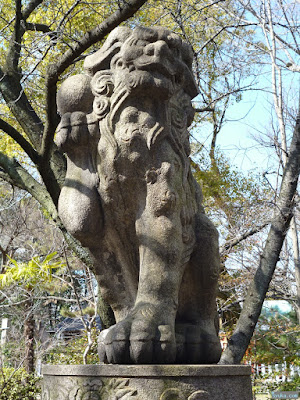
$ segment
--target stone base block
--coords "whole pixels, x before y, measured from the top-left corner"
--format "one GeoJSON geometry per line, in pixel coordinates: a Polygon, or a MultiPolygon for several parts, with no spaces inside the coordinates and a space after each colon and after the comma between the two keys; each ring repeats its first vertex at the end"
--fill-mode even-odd
{"type": "Polygon", "coordinates": [[[252,400],[252,393],[250,376],[251,370],[249,366],[207,365],[106,365],[44,365],[42,371],[43,375],[42,392],[42,400],[176,400],[252,400]]]}

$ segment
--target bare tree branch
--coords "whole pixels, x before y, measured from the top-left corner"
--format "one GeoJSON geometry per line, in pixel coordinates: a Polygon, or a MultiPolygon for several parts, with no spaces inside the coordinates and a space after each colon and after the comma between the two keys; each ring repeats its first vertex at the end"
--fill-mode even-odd
{"type": "MultiPolygon", "coordinates": [[[[256,89],[251,87],[251,85],[250,85],[232,90],[227,90],[229,91],[225,93],[216,98],[207,105],[208,106],[197,108],[199,107],[194,107],[194,111],[197,112],[201,113],[202,112],[211,112],[215,111],[215,105],[220,101],[227,98],[233,94],[240,93],[246,91],[257,91],[255,90],[261,91],[261,89],[256,89]]],[[[194,101],[193,104],[197,103],[197,101],[194,101]]]]}
{"type": "MultiPolygon", "coordinates": [[[[294,47],[275,32],[274,31],[274,35],[277,41],[286,47],[290,49],[299,55],[300,53],[300,49],[294,47]]],[[[249,4],[249,2],[248,1],[246,5],[242,2],[240,2],[245,8],[248,11],[258,20],[261,25],[263,23],[261,18],[255,10],[249,4]]],[[[265,29],[270,33],[270,28],[266,23],[265,29]]]]}
{"type": "Polygon", "coordinates": [[[39,149],[43,130],[43,124],[31,105],[28,100],[20,83],[20,76],[17,77],[13,74],[7,73],[0,69],[0,91],[6,103],[28,137],[30,141],[36,149],[39,149]]]}
{"type": "Polygon", "coordinates": [[[226,242],[220,249],[220,252],[222,258],[223,253],[224,253],[240,243],[244,240],[250,237],[259,232],[269,224],[269,222],[262,224],[259,226],[254,227],[235,238],[226,242]]]}
{"type": "MultiPolygon", "coordinates": [[[[0,91],[6,103],[28,137],[35,149],[40,150],[41,142],[43,124],[28,100],[19,80],[20,77],[15,74],[6,73],[0,69],[0,91]]],[[[59,154],[53,142],[49,144],[49,159],[51,156],[51,167],[41,163],[39,157],[39,171],[54,202],[57,204],[58,198],[60,191],[60,185],[64,179],[65,169],[65,160],[62,154],[59,154]]],[[[19,182],[15,184],[19,187],[19,182]]]]}
{"type": "Polygon", "coordinates": [[[205,106],[207,107],[199,108],[193,107],[193,108],[196,113],[208,112],[212,112],[216,109],[211,106],[205,106]]]}
{"type": "Polygon", "coordinates": [[[34,163],[38,165],[39,163],[39,156],[38,154],[32,146],[15,128],[2,119],[0,117],[0,129],[2,130],[17,142],[30,158],[34,163]]]}
{"type": "MultiPolygon", "coordinates": [[[[77,300],[73,299],[63,298],[65,297],[53,296],[34,296],[35,300],[46,300],[59,301],[63,301],[67,303],[77,303],[77,300]]],[[[0,308],[4,308],[11,307],[19,306],[27,303],[29,299],[25,299],[18,302],[9,302],[8,304],[4,304],[0,305],[0,308]]],[[[1,298],[0,303],[6,300],[1,298]]],[[[87,299],[82,299],[82,301],[86,300],[87,299]]]]}
{"type": "Polygon", "coordinates": [[[25,25],[25,29],[28,30],[33,31],[37,31],[45,33],[49,33],[51,36],[51,34],[56,36],[56,33],[52,32],[48,25],[44,24],[36,23],[30,23],[26,22],[25,25]]]}
{"type": "Polygon", "coordinates": [[[57,221],[57,211],[55,206],[48,192],[44,186],[38,182],[14,159],[10,158],[4,154],[0,152],[0,176],[4,179],[12,183],[16,186],[30,193],[50,214],[53,219],[57,221]]]}
{"type": "Polygon", "coordinates": [[[25,21],[30,15],[43,1],[44,0],[32,0],[30,1],[29,1],[23,12],[23,17],[25,21]]]}

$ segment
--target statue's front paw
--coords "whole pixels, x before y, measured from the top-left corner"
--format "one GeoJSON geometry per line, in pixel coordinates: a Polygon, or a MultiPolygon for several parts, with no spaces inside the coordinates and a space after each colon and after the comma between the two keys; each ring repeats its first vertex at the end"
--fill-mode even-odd
{"type": "Polygon", "coordinates": [[[104,331],[100,335],[98,341],[98,348],[100,361],[116,364],[163,364],[174,363],[176,356],[176,348],[174,328],[174,324],[166,321],[166,317],[162,318],[158,318],[154,315],[150,317],[147,313],[140,310],[136,310],[124,320],[104,331]]]}
{"type": "Polygon", "coordinates": [[[217,364],[221,355],[221,345],[213,323],[197,322],[199,323],[182,323],[176,324],[176,335],[177,351],[176,362],[184,364],[217,364]]]}
{"type": "Polygon", "coordinates": [[[172,324],[165,323],[165,321],[158,323],[146,321],[135,320],[132,325],[130,337],[130,357],[133,362],[137,364],[149,363],[162,364],[169,364],[174,362],[176,357],[176,348],[174,328],[172,324]]]}

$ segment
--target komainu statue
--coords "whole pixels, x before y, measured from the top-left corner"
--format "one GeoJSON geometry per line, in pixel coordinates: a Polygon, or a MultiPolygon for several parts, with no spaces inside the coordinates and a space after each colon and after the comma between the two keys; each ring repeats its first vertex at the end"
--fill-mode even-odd
{"type": "Polygon", "coordinates": [[[94,258],[96,275],[104,298],[112,307],[117,323],[99,335],[99,353],[101,361],[124,364],[168,363],[217,363],[220,357],[221,349],[216,327],[216,305],[215,296],[219,267],[218,238],[216,230],[204,213],[200,188],[192,176],[189,159],[190,149],[188,128],[194,116],[191,100],[198,92],[191,70],[192,58],[191,49],[180,37],[163,28],[135,28],[119,27],[112,32],[99,50],[85,59],[85,73],[69,77],[61,85],[57,99],[61,119],[55,141],[67,157],[67,174],[59,200],[59,214],[67,229],[88,249],[94,258]]]}

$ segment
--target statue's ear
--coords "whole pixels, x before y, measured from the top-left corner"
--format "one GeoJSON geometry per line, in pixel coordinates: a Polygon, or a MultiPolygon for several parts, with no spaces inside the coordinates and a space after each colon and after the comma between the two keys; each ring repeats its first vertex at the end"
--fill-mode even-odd
{"type": "Polygon", "coordinates": [[[132,33],[131,29],[127,27],[119,27],[114,29],[107,38],[102,47],[97,51],[89,56],[86,57],[84,64],[84,68],[87,74],[94,75],[97,71],[111,68],[110,67],[110,63],[113,56],[119,52],[121,47],[124,42],[132,33]]]}
{"type": "Polygon", "coordinates": [[[93,104],[93,110],[99,120],[103,119],[108,113],[110,109],[110,98],[112,94],[114,89],[114,85],[112,77],[112,73],[111,70],[106,70],[102,71],[98,71],[94,76],[91,81],[91,86],[92,92],[95,96],[93,104]]]}

